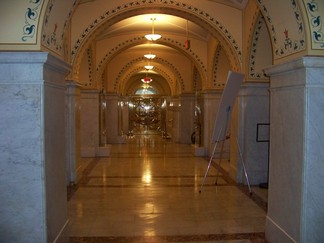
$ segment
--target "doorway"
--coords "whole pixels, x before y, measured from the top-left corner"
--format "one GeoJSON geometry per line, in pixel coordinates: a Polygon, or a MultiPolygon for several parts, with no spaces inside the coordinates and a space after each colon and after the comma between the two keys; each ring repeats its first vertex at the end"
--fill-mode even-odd
{"type": "Polygon", "coordinates": [[[129,120],[130,132],[133,134],[154,134],[165,133],[166,115],[166,111],[165,107],[166,102],[165,97],[155,96],[146,97],[140,96],[134,96],[130,97],[129,104],[129,120]]]}

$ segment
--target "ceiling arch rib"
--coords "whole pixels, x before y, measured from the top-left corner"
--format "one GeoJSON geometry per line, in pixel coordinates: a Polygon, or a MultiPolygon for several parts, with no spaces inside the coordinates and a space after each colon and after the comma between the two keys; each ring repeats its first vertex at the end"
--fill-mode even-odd
{"type": "MultiPolygon", "coordinates": [[[[140,65],[139,67],[131,69],[127,75],[118,84],[118,85],[117,89],[119,94],[125,95],[134,94],[137,89],[143,84],[141,80],[145,75],[146,74],[140,72],[144,69],[140,65]],[[138,83],[134,85],[135,81],[136,82],[138,83]]],[[[152,73],[149,76],[154,79],[153,80],[149,85],[153,87],[155,89],[159,91],[158,93],[164,95],[173,95],[178,94],[178,91],[177,91],[175,86],[171,86],[169,82],[172,78],[168,73],[158,67],[156,67],[158,74],[152,73]]]]}
{"type": "MultiPolygon", "coordinates": [[[[168,61],[164,59],[160,58],[153,59],[155,60],[150,62],[153,64],[156,63],[162,64],[163,68],[170,71],[166,73],[172,73],[173,75],[176,79],[175,81],[178,82],[180,87],[181,87],[181,91],[183,91],[185,90],[185,86],[184,81],[180,73],[174,65],[168,61]]],[[[115,80],[114,85],[114,87],[117,87],[118,83],[122,76],[125,71],[130,68],[137,63],[143,64],[141,67],[142,67],[142,71],[144,69],[144,62],[146,62],[146,60],[144,57],[140,57],[131,61],[121,69],[118,75],[115,80]]],[[[169,77],[172,86],[174,86],[176,84],[172,82],[173,79],[169,77]]]]}
{"type": "MultiPolygon", "coordinates": [[[[168,81],[169,85],[174,92],[176,91],[172,88],[177,86],[176,83],[178,83],[179,87],[181,87],[180,91],[184,91],[185,90],[185,86],[184,81],[180,73],[174,65],[168,61],[162,58],[157,57],[153,62],[152,60],[152,64],[161,64],[158,66],[154,65],[154,70],[159,72],[158,73],[160,74],[168,81]]],[[[143,57],[139,57],[127,63],[119,72],[114,82],[114,87],[115,91],[119,91],[120,93],[120,83],[124,83],[128,79],[137,72],[137,73],[144,70],[144,63],[145,65],[147,59],[143,57]],[[136,67],[135,69],[133,68],[136,67]]]]}
{"type": "MultiPolygon", "coordinates": [[[[173,48],[189,58],[194,64],[197,68],[201,77],[204,79],[206,78],[207,69],[205,64],[203,58],[198,55],[194,50],[190,49],[186,49],[184,44],[179,41],[170,38],[166,38],[162,37],[162,38],[154,43],[159,44],[173,48]]],[[[98,63],[96,70],[99,78],[104,71],[105,67],[115,56],[128,49],[137,45],[144,44],[148,42],[143,36],[137,36],[119,43],[108,51],[104,56],[98,63]]]]}
{"type": "MultiPolygon", "coordinates": [[[[193,22],[198,25],[203,27],[209,31],[209,33],[219,39],[224,46],[224,50],[230,53],[233,58],[233,66],[240,69],[241,51],[237,43],[234,38],[226,28],[217,20],[208,13],[188,4],[175,1],[167,1],[157,3],[154,1],[137,1],[132,3],[128,3],[108,11],[93,21],[83,32],[75,44],[71,52],[72,59],[75,67],[78,69],[80,60],[84,47],[93,41],[104,29],[125,18],[141,14],[156,12],[159,13],[163,12],[163,13],[177,16],[185,18],[193,22]]],[[[78,74],[78,70],[73,71],[78,74]]]]}

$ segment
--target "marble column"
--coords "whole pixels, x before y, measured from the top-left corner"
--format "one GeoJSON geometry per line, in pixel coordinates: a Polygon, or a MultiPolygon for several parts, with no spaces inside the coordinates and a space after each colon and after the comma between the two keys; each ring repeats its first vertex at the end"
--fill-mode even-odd
{"type": "MultiPolygon", "coordinates": [[[[241,87],[238,97],[238,124],[237,129],[233,128],[232,131],[237,130],[236,134],[234,134],[238,139],[244,162],[246,166],[250,183],[253,185],[257,185],[261,183],[266,183],[268,180],[268,170],[269,126],[269,83],[254,83],[244,83],[241,87]]],[[[237,181],[241,183],[246,183],[241,161],[238,163],[231,159],[231,169],[237,168],[237,172],[230,172],[230,174],[237,175],[237,181]]]]}
{"type": "Polygon", "coordinates": [[[66,85],[67,87],[67,146],[67,164],[66,168],[67,174],[67,184],[76,184],[77,180],[76,167],[77,161],[80,157],[80,114],[81,102],[80,104],[81,97],[80,84],[74,81],[67,81],[66,85]]]}
{"type": "MultiPolygon", "coordinates": [[[[203,144],[202,144],[205,150],[205,154],[206,156],[210,156],[214,147],[214,141],[212,141],[212,136],[216,118],[219,107],[222,94],[223,90],[221,89],[219,90],[209,90],[203,91],[202,96],[202,100],[203,105],[202,112],[203,116],[202,137],[203,144]]],[[[228,152],[227,143],[226,145],[224,150],[223,159],[225,155],[226,157],[228,152]]],[[[219,151],[220,153],[220,146],[217,147],[217,152],[215,155],[216,158],[219,151]]]]}
{"type": "Polygon", "coordinates": [[[305,57],[293,61],[268,68],[265,72],[271,77],[270,120],[270,162],[268,210],[266,224],[266,237],[269,242],[324,242],[324,210],[323,206],[324,198],[323,184],[324,180],[324,152],[323,147],[324,125],[324,57],[305,57]]]}
{"type": "Polygon", "coordinates": [[[99,145],[99,90],[91,90],[85,89],[81,91],[81,107],[80,122],[80,126],[81,152],[81,157],[95,157],[96,153],[96,149],[99,145]]]}
{"type": "Polygon", "coordinates": [[[122,115],[121,119],[122,118],[121,124],[122,128],[122,133],[124,134],[128,134],[130,130],[129,125],[129,106],[128,97],[123,97],[122,102],[121,111],[122,115]]]}
{"type": "Polygon", "coordinates": [[[116,93],[107,93],[105,94],[106,106],[106,112],[107,110],[106,117],[106,130],[107,142],[108,144],[125,143],[125,136],[123,136],[122,131],[123,133],[122,121],[123,117],[122,114],[122,110],[118,94],[116,93]]]}
{"type": "Polygon", "coordinates": [[[81,104],[80,125],[80,129],[81,157],[105,157],[109,156],[110,152],[110,146],[105,144],[101,146],[100,143],[100,117],[99,113],[100,111],[100,107],[99,90],[91,90],[85,89],[81,91],[81,104]]]}
{"type": "Polygon", "coordinates": [[[1,194],[0,211],[0,242],[52,242],[62,239],[62,233],[67,225],[66,174],[66,148],[65,99],[65,77],[70,68],[66,63],[47,53],[37,52],[0,52],[0,112],[1,116],[0,123],[0,152],[1,156],[0,171],[0,190],[1,194]]]}
{"type": "Polygon", "coordinates": [[[179,141],[180,143],[184,143],[191,144],[191,136],[192,134],[195,130],[194,123],[195,119],[194,115],[195,109],[195,94],[193,93],[183,93],[180,97],[180,101],[181,105],[180,110],[180,115],[179,120],[180,118],[179,135],[179,141]]]}
{"type": "Polygon", "coordinates": [[[168,131],[170,132],[172,141],[175,142],[180,142],[180,107],[179,98],[177,97],[172,97],[169,104],[167,111],[168,123],[169,128],[168,131]]]}

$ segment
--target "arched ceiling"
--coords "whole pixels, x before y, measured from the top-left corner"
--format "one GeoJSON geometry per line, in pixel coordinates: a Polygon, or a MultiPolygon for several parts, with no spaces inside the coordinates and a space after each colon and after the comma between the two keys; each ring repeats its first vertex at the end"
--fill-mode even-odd
{"type": "Polygon", "coordinates": [[[157,14],[150,14],[140,15],[124,19],[104,30],[102,32],[97,38],[97,40],[108,38],[113,36],[126,35],[131,35],[137,33],[148,34],[146,33],[151,32],[152,27],[152,23],[151,19],[155,18],[154,24],[155,32],[162,34],[166,34],[170,35],[181,36],[182,37],[187,35],[187,29],[191,38],[206,40],[208,36],[208,32],[199,26],[192,22],[186,20],[186,19],[175,16],[164,14],[157,14]]]}
{"type": "MultiPolygon", "coordinates": [[[[108,67],[108,71],[114,78],[108,81],[114,84],[114,89],[119,93],[127,93],[129,91],[127,82],[133,80],[133,77],[138,77],[144,69],[144,65],[150,64],[156,66],[155,70],[164,84],[170,84],[168,88],[164,87],[162,93],[166,91],[178,93],[184,92],[184,88],[183,79],[191,79],[187,66],[194,62],[188,54],[183,52],[177,47],[171,44],[167,44],[163,42],[163,38],[184,44],[188,38],[190,42],[198,45],[207,42],[210,36],[208,30],[186,19],[179,17],[166,14],[154,13],[156,14],[142,14],[124,19],[112,25],[100,30],[93,42],[97,50],[96,57],[96,62],[101,64],[103,68],[97,67],[99,77],[108,67]],[[111,49],[115,49],[121,43],[127,42],[127,38],[134,36],[144,36],[152,32],[153,24],[154,26],[154,32],[162,35],[161,40],[155,41],[149,41],[144,38],[144,40],[133,45],[129,45],[125,48],[120,48],[120,50],[106,59],[106,55],[111,49]],[[148,53],[156,54],[156,58],[152,60],[144,59],[143,55],[148,53]],[[137,67],[142,64],[143,70],[137,67]],[[118,75],[114,75],[115,71],[119,71],[118,75]],[[114,66],[112,71],[111,64],[114,66]]],[[[201,53],[205,53],[204,49],[201,53]]]]}
{"type": "MultiPolygon", "coordinates": [[[[76,44],[72,49],[72,60],[78,76],[82,57],[84,63],[94,62],[89,73],[95,73],[91,80],[98,80],[99,76],[104,87],[109,92],[115,92],[122,94],[129,92],[130,85],[126,84],[136,77],[140,76],[146,62],[155,66],[154,70],[168,87],[164,87],[163,90],[172,92],[168,95],[178,95],[184,92],[195,92],[194,87],[202,87],[204,84],[193,84],[198,80],[203,83],[207,81],[207,70],[213,50],[209,51],[211,38],[213,43],[224,45],[224,51],[233,57],[230,64],[233,68],[238,68],[241,52],[237,42],[224,26],[213,17],[204,12],[199,12],[200,17],[194,14],[197,10],[190,9],[190,5],[180,6],[184,9],[177,9],[177,6],[170,2],[168,8],[162,8],[145,4],[145,8],[135,8],[129,9],[130,5],[121,5],[120,9],[116,8],[112,11],[121,11],[117,16],[110,11],[106,11],[104,15],[99,13],[96,18],[92,12],[96,3],[103,3],[99,0],[81,0],[76,12],[79,17],[75,22],[81,22],[86,10],[92,16],[92,24],[82,30],[78,24],[73,25],[72,29],[80,28],[80,32],[71,34],[71,41],[76,44]],[[155,33],[162,34],[162,38],[154,42],[146,40],[144,36],[152,32],[153,24],[155,33]],[[150,61],[143,59],[143,55],[148,53],[156,54],[156,58],[150,61]],[[200,78],[193,80],[194,70],[198,70],[200,78]],[[185,46],[190,40],[190,46],[185,46]],[[89,50],[93,53],[89,57],[89,50]]],[[[232,21],[241,21],[241,11],[247,1],[236,1],[208,1],[213,7],[215,2],[236,8],[235,16],[232,21]]],[[[83,76],[88,79],[89,74],[83,76]]],[[[86,65],[82,64],[83,70],[86,65]]]]}

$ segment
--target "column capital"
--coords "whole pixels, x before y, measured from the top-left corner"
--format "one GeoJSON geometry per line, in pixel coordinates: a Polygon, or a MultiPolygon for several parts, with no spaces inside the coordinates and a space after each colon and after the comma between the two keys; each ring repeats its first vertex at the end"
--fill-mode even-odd
{"type": "Polygon", "coordinates": [[[324,68],[324,57],[314,57],[306,56],[308,57],[303,57],[284,63],[271,66],[264,69],[265,73],[269,76],[275,76],[275,75],[287,72],[293,71],[297,69],[310,68],[324,68]]]}

